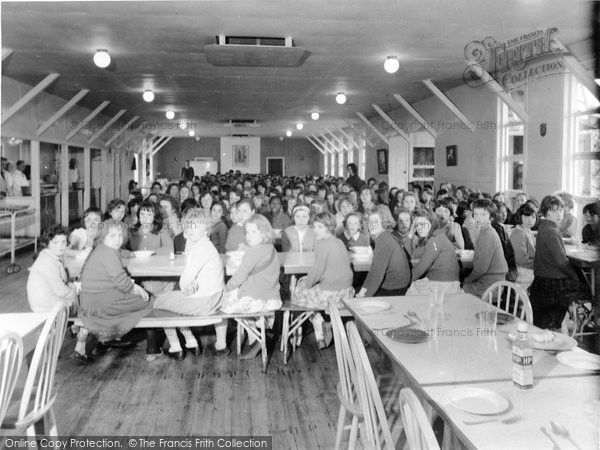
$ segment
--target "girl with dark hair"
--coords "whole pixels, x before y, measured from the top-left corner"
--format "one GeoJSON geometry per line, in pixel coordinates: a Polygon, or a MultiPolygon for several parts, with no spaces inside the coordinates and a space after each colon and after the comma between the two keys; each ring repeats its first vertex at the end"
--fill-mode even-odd
{"type": "Polygon", "coordinates": [[[129,246],[132,251],[145,250],[153,250],[167,255],[173,251],[173,243],[172,238],[168,230],[163,225],[163,219],[159,207],[154,203],[147,201],[141,203],[137,213],[137,224],[132,228],[129,246]]]}
{"type": "Polygon", "coordinates": [[[159,203],[160,205],[160,210],[162,214],[162,223],[169,232],[172,238],[180,233],[180,222],[179,218],[180,214],[180,209],[179,204],[175,197],[167,195],[161,198],[159,203]]]}
{"type": "Polygon", "coordinates": [[[179,185],[176,183],[172,183],[167,187],[166,191],[166,195],[176,199],[179,197],[179,185]]]}
{"type": "Polygon", "coordinates": [[[137,224],[137,212],[143,200],[142,198],[135,197],[130,200],[127,204],[127,213],[123,221],[131,228],[137,224]]]}
{"type": "Polygon", "coordinates": [[[440,289],[447,293],[460,293],[459,264],[455,249],[443,229],[439,227],[437,216],[421,208],[414,213],[412,230],[415,234],[416,240],[407,240],[413,243],[413,247],[408,250],[412,257],[416,257],[420,260],[412,270],[412,283],[406,295],[429,295],[434,287],[440,289]]]}
{"type": "Polygon", "coordinates": [[[201,209],[202,209],[202,213],[206,219],[210,222],[212,216],[211,213],[211,207],[214,200],[211,192],[207,190],[203,190],[200,195],[198,202],[201,209]]]}
{"type": "Polygon", "coordinates": [[[464,281],[463,287],[464,291],[480,298],[487,288],[496,282],[505,280],[508,268],[501,242],[497,232],[493,229],[492,224],[496,211],[495,207],[491,200],[487,199],[478,199],[473,204],[473,219],[478,232],[474,247],[473,271],[464,281]]]}
{"type": "Polygon", "coordinates": [[[590,296],[587,287],[581,283],[566,254],[564,244],[558,227],[563,220],[564,212],[562,200],[555,196],[545,196],[540,205],[540,216],[542,217],[536,240],[536,247],[533,267],[534,271],[534,278],[531,288],[531,294],[530,298],[533,310],[534,324],[543,328],[559,328],[571,302],[577,300],[587,300],[590,296]]]}
{"type": "Polygon", "coordinates": [[[211,208],[211,224],[210,239],[213,244],[219,253],[221,254],[226,252],[225,244],[227,239],[228,232],[226,212],[224,205],[220,202],[217,201],[212,203],[211,208]]]}
{"type": "Polygon", "coordinates": [[[245,250],[247,246],[246,235],[244,225],[255,213],[255,207],[253,201],[250,199],[245,198],[237,202],[237,221],[229,230],[225,245],[226,252],[241,250],[245,250]]]}
{"type": "Polygon", "coordinates": [[[439,227],[446,235],[446,236],[456,249],[461,250],[465,248],[465,243],[460,225],[453,221],[452,213],[453,209],[452,202],[448,197],[443,199],[440,199],[435,202],[434,211],[439,222],[439,227]]]}
{"type": "Polygon", "coordinates": [[[81,225],[73,230],[69,236],[69,247],[64,254],[75,257],[83,261],[91,251],[93,246],[95,237],[98,232],[102,219],[102,213],[99,208],[91,207],[84,211],[81,225]]]}
{"type": "Polygon", "coordinates": [[[583,211],[584,220],[586,224],[582,230],[582,242],[591,245],[600,245],[600,202],[595,203],[591,203],[584,206],[583,211]]]}
{"type": "Polygon", "coordinates": [[[534,278],[534,274],[535,240],[531,230],[537,220],[537,212],[535,208],[526,202],[516,211],[515,218],[516,225],[509,237],[509,239],[514,251],[515,260],[517,267],[517,278],[515,282],[527,292],[534,278]]]}
{"type": "MultiPolygon", "coordinates": [[[[182,231],[173,238],[174,252],[180,254],[185,252],[186,246],[187,241],[186,240],[184,231],[182,231]]],[[[195,209],[199,206],[196,200],[192,198],[188,198],[182,202],[181,207],[181,212],[182,218],[186,211],[191,209],[195,209]]]]}
{"type": "Polygon", "coordinates": [[[75,302],[78,290],[77,283],[67,283],[68,278],[62,261],[67,245],[67,234],[65,229],[59,224],[45,230],[40,239],[42,248],[30,270],[27,283],[27,294],[30,307],[33,312],[50,312],[57,303],[64,303],[70,306],[75,302]]]}

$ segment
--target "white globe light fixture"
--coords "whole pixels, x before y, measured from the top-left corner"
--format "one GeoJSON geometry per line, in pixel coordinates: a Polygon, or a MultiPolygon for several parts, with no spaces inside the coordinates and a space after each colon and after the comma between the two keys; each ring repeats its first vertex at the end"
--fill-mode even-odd
{"type": "Polygon", "coordinates": [[[297,130],[302,130],[304,126],[302,123],[298,123],[296,126],[297,130]]]}
{"type": "Polygon", "coordinates": [[[143,94],[143,97],[144,101],[148,102],[152,102],[154,100],[155,96],[152,90],[145,90],[143,94]]]}
{"type": "Polygon", "coordinates": [[[319,119],[320,115],[318,112],[313,112],[311,115],[312,120],[316,120],[315,121],[319,119]]]}
{"type": "Polygon", "coordinates": [[[111,58],[107,50],[102,49],[98,49],[94,55],[93,60],[96,65],[101,68],[105,68],[109,66],[111,62],[111,58]]]}
{"type": "Polygon", "coordinates": [[[175,117],[175,113],[172,111],[170,110],[166,112],[166,115],[167,119],[171,120],[175,117]]]}
{"type": "Polygon", "coordinates": [[[395,73],[398,71],[400,64],[396,56],[388,56],[385,62],[384,63],[384,67],[385,71],[391,74],[395,73]]]}
{"type": "Polygon", "coordinates": [[[289,137],[293,136],[292,135],[292,132],[289,130],[286,131],[286,136],[289,137]]]}
{"type": "Polygon", "coordinates": [[[188,134],[190,137],[194,137],[195,136],[195,132],[192,130],[191,129],[188,133],[188,134]]]}
{"type": "Polygon", "coordinates": [[[184,130],[187,128],[187,123],[185,122],[181,122],[179,125],[180,128],[184,130]]]}
{"type": "Polygon", "coordinates": [[[340,92],[336,96],[336,102],[341,105],[346,103],[347,98],[345,94],[340,92]]]}

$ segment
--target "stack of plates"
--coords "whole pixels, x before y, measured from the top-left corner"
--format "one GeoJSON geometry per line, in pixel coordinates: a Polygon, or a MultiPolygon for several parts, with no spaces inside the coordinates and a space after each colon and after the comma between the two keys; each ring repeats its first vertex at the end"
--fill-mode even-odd
{"type": "Polygon", "coordinates": [[[507,410],[509,406],[509,402],[505,397],[487,389],[473,387],[455,388],[447,394],[447,400],[455,407],[459,409],[473,414],[484,415],[492,415],[499,414],[507,410]]]}
{"type": "Polygon", "coordinates": [[[363,314],[375,314],[380,312],[385,311],[391,308],[390,304],[382,301],[376,300],[362,300],[354,303],[354,308],[359,312],[363,314]]]}

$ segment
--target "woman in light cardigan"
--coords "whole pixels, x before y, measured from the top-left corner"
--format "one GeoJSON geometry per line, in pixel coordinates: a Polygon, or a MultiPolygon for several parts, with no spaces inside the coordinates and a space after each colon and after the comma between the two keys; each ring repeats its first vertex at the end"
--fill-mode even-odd
{"type": "Polygon", "coordinates": [[[531,229],[535,224],[537,220],[537,210],[531,205],[526,203],[517,210],[515,219],[516,226],[513,230],[509,238],[514,251],[515,261],[517,265],[517,278],[516,283],[526,291],[529,289],[534,278],[535,240],[532,234],[531,229]]]}
{"type": "Polygon", "coordinates": [[[299,204],[294,207],[292,217],[294,221],[294,225],[285,229],[282,235],[282,241],[281,243],[283,252],[298,251],[314,251],[315,237],[314,231],[310,225],[309,227],[310,215],[309,207],[303,204],[299,204]]]}

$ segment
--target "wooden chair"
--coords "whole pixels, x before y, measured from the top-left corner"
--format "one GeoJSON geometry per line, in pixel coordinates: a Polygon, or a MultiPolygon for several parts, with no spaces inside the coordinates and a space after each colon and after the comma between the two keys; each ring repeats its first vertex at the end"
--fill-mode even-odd
{"type": "Polygon", "coordinates": [[[381,398],[369,360],[357,328],[354,322],[348,322],[346,326],[352,355],[356,365],[357,380],[356,385],[360,404],[363,410],[364,420],[359,426],[359,432],[358,436],[364,448],[375,449],[394,449],[395,445],[392,439],[391,433],[381,398]]]}
{"type": "Polygon", "coordinates": [[[412,450],[439,450],[439,445],[425,411],[414,392],[409,388],[403,388],[399,395],[400,410],[404,429],[406,434],[409,447],[412,450]]]}
{"type": "Polygon", "coordinates": [[[356,444],[359,422],[363,417],[362,407],[359,403],[355,385],[357,377],[355,363],[351,353],[347,335],[342,322],[340,313],[334,300],[330,298],[329,303],[329,313],[331,318],[338,369],[340,380],[337,386],[337,392],[340,402],[340,406],[335,445],[336,450],[340,450],[345,430],[350,430],[348,448],[354,448],[356,444]],[[351,423],[347,425],[347,417],[349,413],[352,418],[351,423]]]}
{"type": "Polygon", "coordinates": [[[0,337],[0,427],[2,423],[14,391],[20,370],[23,356],[23,344],[21,339],[15,332],[1,332],[0,337]]]}
{"type": "Polygon", "coordinates": [[[54,307],[50,314],[38,339],[28,374],[16,417],[7,417],[1,427],[7,429],[16,429],[27,428],[27,434],[30,438],[36,436],[35,424],[44,419],[44,434],[50,436],[57,436],[58,434],[53,407],[56,396],[54,392],[54,380],[57,362],[66,329],[68,307],[64,304],[59,304],[54,307]]]}
{"type": "Polygon", "coordinates": [[[524,290],[516,284],[508,281],[498,281],[490,286],[483,294],[482,299],[491,304],[496,304],[497,307],[531,324],[533,323],[533,313],[530,301],[528,296],[524,290]],[[511,310],[512,303],[512,312],[511,310]]]}

